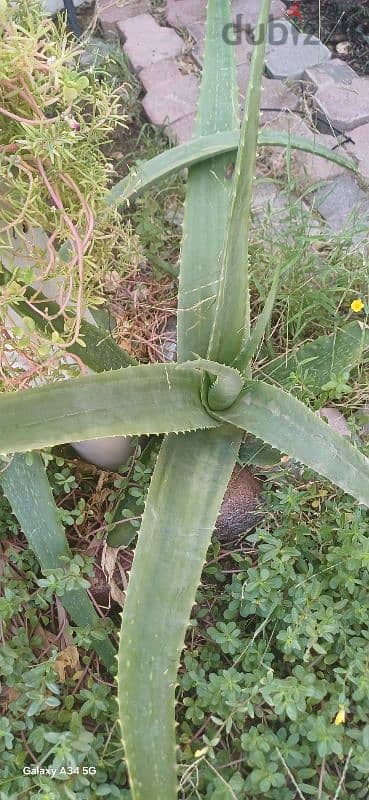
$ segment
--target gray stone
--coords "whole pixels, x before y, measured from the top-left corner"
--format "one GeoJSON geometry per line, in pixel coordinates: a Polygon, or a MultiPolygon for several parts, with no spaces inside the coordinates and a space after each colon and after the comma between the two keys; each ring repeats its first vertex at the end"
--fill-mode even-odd
{"type": "Polygon", "coordinates": [[[278,183],[270,179],[261,178],[256,181],[253,189],[252,206],[252,229],[257,230],[268,228],[268,239],[273,249],[273,243],[279,235],[289,233],[288,239],[292,242],[295,231],[296,225],[303,224],[306,235],[321,230],[321,224],[313,215],[311,210],[303,200],[287,192],[281,192],[278,183]]]}
{"type": "Polygon", "coordinates": [[[330,83],[332,81],[339,85],[346,85],[348,86],[352,84],[353,79],[357,78],[357,75],[353,69],[346,63],[336,58],[334,58],[321,64],[306,69],[303,76],[303,79],[312,83],[316,90],[326,83],[330,83]]]}
{"type": "Polygon", "coordinates": [[[196,76],[192,75],[182,75],[180,72],[178,78],[159,83],[148,91],[143,101],[143,107],[148,117],[153,124],[162,125],[176,122],[184,117],[194,113],[197,105],[199,86],[196,76]]]}
{"type": "Polygon", "coordinates": [[[98,0],[97,7],[97,15],[104,35],[108,36],[117,32],[116,27],[118,22],[123,22],[130,18],[150,11],[150,0],[98,0]]]}
{"type": "Polygon", "coordinates": [[[328,182],[314,193],[313,201],[314,207],[328,223],[331,228],[339,233],[345,230],[353,233],[354,242],[360,242],[367,237],[367,229],[369,221],[369,197],[360,187],[354,177],[349,174],[344,174],[328,182]]]}
{"type": "MultiPolygon", "coordinates": [[[[257,24],[259,16],[261,4],[261,0],[239,0],[232,0],[232,12],[233,20],[236,21],[236,19],[241,17],[241,25],[244,30],[252,32],[255,28],[257,24]]],[[[286,9],[284,3],[279,0],[271,0],[270,14],[270,18],[275,19],[284,17],[286,9]]]]}
{"type": "Polygon", "coordinates": [[[131,63],[136,73],[156,62],[170,58],[174,58],[182,52],[184,45],[183,41],[174,30],[159,26],[152,16],[148,14],[143,14],[121,22],[117,22],[118,29],[125,41],[124,51],[131,63]]]}
{"type": "Polygon", "coordinates": [[[335,128],[342,131],[349,131],[369,122],[369,78],[360,77],[346,64],[338,59],[331,60],[333,61],[305,70],[304,78],[313,84],[316,89],[313,99],[314,104],[320,114],[335,128]]]}
{"type": "Polygon", "coordinates": [[[357,128],[351,132],[351,138],[353,141],[347,144],[346,148],[351,156],[354,158],[358,165],[359,171],[364,178],[369,181],[369,124],[365,124],[357,128]]]}
{"type": "MultiPolygon", "coordinates": [[[[292,173],[298,178],[300,183],[308,185],[331,179],[343,173],[344,168],[317,155],[293,149],[290,154],[292,173]]],[[[311,130],[301,118],[293,113],[286,112],[279,115],[278,119],[267,121],[263,128],[268,130],[283,131],[292,135],[302,136],[316,145],[322,145],[330,149],[335,148],[347,156],[346,152],[342,146],[338,146],[338,141],[334,136],[321,134],[311,130]]],[[[285,174],[286,148],[272,147],[270,151],[270,157],[269,162],[274,175],[285,174]]]]}
{"type": "Polygon", "coordinates": [[[287,20],[271,21],[268,26],[266,52],[266,67],[269,74],[272,78],[286,79],[301,79],[307,68],[327,60],[331,57],[330,50],[315,37],[299,33],[295,27],[287,20]]]}

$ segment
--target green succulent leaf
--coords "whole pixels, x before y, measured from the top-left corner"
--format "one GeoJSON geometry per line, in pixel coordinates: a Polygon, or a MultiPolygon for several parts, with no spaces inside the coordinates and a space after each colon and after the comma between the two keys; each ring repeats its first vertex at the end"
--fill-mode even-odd
{"type": "Polygon", "coordinates": [[[123,739],[129,772],[133,800],[175,800],[177,794],[174,709],[176,677],[186,629],[206,554],[222,500],[235,463],[241,437],[237,430],[225,426],[218,430],[167,437],[162,445],[150,487],[130,578],[129,587],[123,613],[118,663],[118,693],[123,739]]]}
{"type": "MultiPolygon", "coordinates": [[[[208,135],[197,135],[189,142],[172,148],[133,168],[127,177],[118,182],[111,190],[107,198],[108,205],[123,205],[161,181],[182,170],[224,154],[231,154],[233,159],[238,148],[240,137],[239,127],[233,130],[213,133],[208,135]]],[[[357,172],[357,165],[351,160],[336,150],[332,150],[307,139],[284,132],[260,130],[258,136],[258,147],[280,147],[299,150],[325,159],[353,172],[357,172]]]]}
{"type": "Polygon", "coordinates": [[[245,110],[234,173],[232,193],[221,265],[221,271],[214,323],[212,331],[208,354],[213,360],[229,364],[237,357],[250,334],[250,310],[248,260],[248,241],[250,225],[252,193],[253,187],[259,123],[261,87],[264,63],[267,26],[271,0],[262,0],[256,40],[258,44],[254,44],[252,61],[245,105],[245,110]]]}
{"type": "Polygon", "coordinates": [[[297,399],[278,388],[256,381],[250,381],[245,387],[241,395],[231,408],[224,412],[219,413],[219,419],[246,430],[268,444],[309,467],[357,499],[359,503],[369,507],[369,460],[357,449],[337,433],[297,399]]]}
{"type": "Polygon", "coordinates": [[[357,321],[353,321],[344,325],[333,334],[322,336],[297,348],[285,356],[280,356],[267,364],[259,366],[256,373],[257,377],[273,383],[282,387],[287,387],[293,392],[294,388],[289,386],[292,374],[300,375],[304,382],[315,395],[320,394],[324,386],[329,383],[333,375],[338,375],[349,371],[362,362],[365,353],[369,348],[369,329],[357,321]]]}
{"type": "Polygon", "coordinates": [[[234,367],[244,374],[248,372],[250,363],[257,351],[261,343],[272,314],[278,289],[282,265],[280,262],[275,270],[271,287],[263,309],[256,322],[250,336],[238,357],[232,362],[234,367]]]}
{"type": "MultiPolygon", "coordinates": [[[[232,163],[229,155],[220,155],[190,169],[187,184],[180,265],[178,304],[178,360],[183,361],[193,358],[195,353],[202,357],[206,357],[211,329],[213,323],[220,273],[220,256],[224,243],[226,221],[232,182],[232,163]]],[[[195,135],[201,137],[212,135],[217,132],[232,131],[238,126],[236,73],[234,50],[223,41],[221,31],[230,20],[228,0],[209,0],[205,48],[205,61],[202,79],[195,135]]]]}
{"type": "MultiPolygon", "coordinates": [[[[9,466],[0,473],[0,483],[30,547],[36,555],[43,571],[64,570],[71,557],[71,553],[52,493],[41,456],[33,452],[30,458],[23,454],[16,455],[11,459],[9,466]]],[[[76,625],[95,627],[99,618],[85,590],[80,589],[67,590],[62,596],[61,602],[76,625]]],[[[95,650],[107,668],[112,669],[115,659],[115,650],[108,638],[93,643],[95,650]]]]}
{"type": "Polygon", "coordinates": [[[0,396],[0,453],[22,452],[68,442],[113,436],[174,432],[216,427],[217,422],[208,415],[200,400],[202,373],[191,365],[161,364],[150,364],[64,381],[51,385],[0,396]]]}

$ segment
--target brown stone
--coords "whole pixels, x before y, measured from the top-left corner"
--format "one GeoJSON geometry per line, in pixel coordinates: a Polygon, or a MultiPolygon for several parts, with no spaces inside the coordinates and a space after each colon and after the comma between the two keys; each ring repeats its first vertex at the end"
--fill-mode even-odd
{"type": "Polygon", "coordinates": [[[150,0],[98,0],[97,5],[97,12],[99,20],[103,33],[107,36],[117,32],[117,22],[123,22],[130,18],[150,11],[150,0]]]}
{"type": "Polygon", "coordinates": [[[299,108],[301,101],[300,97],[289,89],[283,81],[269,79],[265,76],[262,83],[261,106],[261,122],[264,124],[283,117],[283,112],[287,111],[292,112],[299,108]]]}
{"type": "Polygon", "coordinates": [[[141,70],[140,75],[140,80],[142,84],[147,92],[154,90],[162,83],[165,83],[169,81],[176,82],[182,78],[182,74],[175,59],[166,59],[153,63],[141,70]]]}
{"type": "Polygon", "coordinates": [[[179,29],[184,27],[189,28],[194,23],[205,23],[207,2],[206,0],[167,0],[166,7],[166,17],[169,24],[170,25],[179,29]]]}
{"type": "Polygon", "coordinates": [[[199,89],[198,81],[196,75],[182,75],[181,72],[176,80],[170,80],[160,83],[148,91],[143,101],[143,107],[148,117],[153,124],[162,125],[176,122],[184,117],[194,113],[196,109],[199,89]]]}
{"type": "Polygon", "coordinates": [[[143,14],[117,23],[117,27],[121,35],[125,41],[124,51],[130,61],[135,72],[140,73],[142,69],[162,60],[176,57],[182,52],[184,44],[182,40],[175,31],[169,28],[159,26],[152,16],[148,14],[143,14]]]}
{"type": "Polygon", "coordinates": [[[260,508],[260,495],[262,487],[261,481],[255,478],[248,468],[236,465],[227,488],[215,528],[215,532],[221,541],[229,541],[248,532],[260,522],[263,515],[260,508]]]}

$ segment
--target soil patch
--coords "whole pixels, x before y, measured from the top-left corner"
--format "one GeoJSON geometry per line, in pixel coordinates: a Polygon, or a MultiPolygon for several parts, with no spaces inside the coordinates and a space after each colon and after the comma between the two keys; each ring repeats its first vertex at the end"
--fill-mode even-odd
{"type": "Polygon", "coordinates": [[[303,31],[317,35],[333,52],[337,56],[349,63],[358,74],[369,75],[369,0],[362,0],[358,2],[351,0],[313,0],[301,0],[300,5],[303,17],[301,25],[303,31]]]}

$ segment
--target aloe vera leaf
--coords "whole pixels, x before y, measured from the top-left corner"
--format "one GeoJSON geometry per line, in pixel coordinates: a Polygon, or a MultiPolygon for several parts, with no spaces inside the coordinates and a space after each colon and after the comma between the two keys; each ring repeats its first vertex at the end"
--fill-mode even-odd
{"type": "MultiPolygon", "coordinates": [[[[210,333],[213,322],[220,271],[220,255],[224,244],[225,224],[230,195],[232,179],[231,159],[229,155],[222,155],[190,168],[186,195],[181,254],[178,302],[178,361],[185,361],[195,355],[206,356],[210,333]]],[[[218,131],[233,131],[238,125],[238,101],[234,49],[222,39],[222,30],[230,21],[229,0],[209,0],[208,7],[204,62],[195,135],[201,137],[214,134],[218,131]]]]}
{"type": "Polygon", "coordinates": [[[272,283],[263,309],[255,323],[250,336],[239,355],[234,361],[232,366],[239,370],[241,373],[245,373],[248,369],[251,361],[258,349],[264,336],[266,328],[270,320],[273,310],[278,289],[280,276],[282,265],[280,262],[274,272],[272,283]]]}
{"type": "Polygon", "coordinates": [[[238,458],[240,463],[247,465],[266,466],[272,466],[278,464],[281,460],[282,455],[279,450],[277,450],[266,444],[260,439],[252,435],[248,434],[245,440],[241,445],[238,458]]]}
{"type": "Polygon", "coordinates": [[[217,422],[208,415],[201,402],[201,390],[202,372],[190,366],[171,364],[149,364],[73,379],[9,394],[0,395],[0,453],[21,452],[47,447],[72,441],[79,441],[108,436],[123,436],[184,431],[216,427],[217,422]]]}
{"type": "MultiPolygon", "coordinates": [[[[0,473],[0,483],[30,547],[34,552],[40,563],[43,572],[66,568],[66,559],[71,559],[71,553],[51,490],[41,456],[33,452],[30,462],[25,455],[15,455],[7,468],[0,473]]],[[[61,597],[62,604],[76,625],[96,627],[98,616],[86,592],[82,589],[68,590],[61,597]]],[[[101,641],[95,640],[94,649],[106,667],[110,669],[115,665],[115,650],[110,640],[107,638],[101,641]]]]}
{"type": "Polygon", "coordinates": [[[221,260],[221,272],[214,323],[212,330],[208,353],[209,358],[229,365],[237,357],[250,334],[250,308],[248,258],[248,240],[250,227],[252,192],[253,188],[258,136],[261,88],[264,64],[267,27],[271,0],[262,0],[257,32],[257,42],[254,46],[239,145],[235,167],[231,199],[226,229],[225,242],[221,260]]]}
{"type": "Polygon", "coordinates": [[[123,739],[133,800],[175,800],[177,796],[175,757],[175,723],[174,712],[176,677],[186,629],[202,569],[223,496],[232,472],[241,438],[236,430],[225,427],[218,430],[166,437],[160,452],[149,491],[123,611],[118,661],[118,693],[123,739]]]}
{"type": "Polygon", "coordinates": [[[257,381],[250,381],[245,387],[240,397],[231,408],[217,415],[224,421],[241,428],[260,438],[268,444],[304,464],[326,478],[352,496],[360,503],[369,506],[369,460],[302,403],[291,395],[276,387],[257,381]]]}
{"type": "MultiPolygon", "coordinates": [[[[100,327],[83,320],[80,329],[80,339],[83,344],[76,342],[66,351],[77,355],[83,363],[95,372],[126,367],[137,363],[135,359],[118,345],[107,332],[100,327]]],[[[42,312],[47,312],[49,316],[53,316],[53,329],[62,334],[64,329],[64,321],[59,314],[59,308],[58,304],[45,298],[39,291],[34,305],[42,312]]],[[[35,308],[31,308],[26,301],[16,301],[12,306],[17,313],[23,316],[32,318],[39,330],[46,334],[52,332],[51,326],[35,308]]],[[[25,292],[25,297],[32,301],[35,291],[28,287],[25,292]]]]}
{"type": "Polygon", "coordinates": [[[322,336],[297,348],[286,356],[280,356],[264,366],[259,366],[254,376],[274,383],[282,387],[288,387],[290,391],[294,392],[293,386],[289,387],[290,378],[293,373],[301,373],[304,377],[304,382],[314,394],[318,395],[322,391],[322,387],[331,380],[332,376],[352,369],[362,361],[365,352],[369,347],[369,330],[356,320],[341,327],[333,334],[322,336]]]}
{"type": "MultiPolygon", "coordinates": [[[[111,190],[107,198],[108,205],[121,205],[128,202],[157,183],[184,169],[195,165],[223,154],[233,154],[238,149],[240,137],[239,128],[235,126],[234,130],[213,133],[208,135],[198,135],[189,142],[172,148],[133,168],[127,177],[118,182],[111,190]]],[[[357,172],[358,168],[354,162],[337,151],[320,145],[303,137],[292,135],[287,132],[269,131],[261,130],[258,135],[258,147],[282,147],[300,150],[323,158],[351,171],[357,172]]]]}

